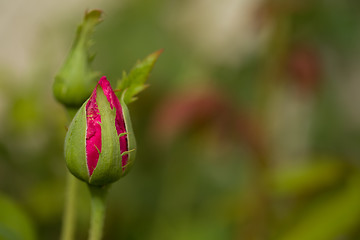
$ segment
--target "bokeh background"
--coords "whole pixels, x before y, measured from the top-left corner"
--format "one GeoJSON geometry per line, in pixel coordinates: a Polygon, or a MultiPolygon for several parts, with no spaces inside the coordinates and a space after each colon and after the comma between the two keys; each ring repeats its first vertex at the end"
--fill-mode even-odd
{"type": "MultiPolygon", "coordinates": [[[[93,67],[114,82],[138,60],[159,49],[164,49],[148,81],[150,87],[139,95],[139,99],[129,106],[138,143],[137,161],[131,173],[112,186],[109,194],[104,239],[150,240],[251,239],[309,240],[360,239],[360,44],[360,2],[356,0],[190,0],[176,1],[154,0],[90,1],[0,0],[0,239],[58,239],[61,227],[67,171],[63,157],[63,143],[67,122],[65,110],[52,96],[52,84],[55,76],[65,59],[75,35],[76,26],[80,23],[85,9],[98,8],[104,10],[104,19],[94,34],[92,51],[97,53],[93,67]]],[[[90,203],[86,187],[83,183],[79,191],[76,239],[87,239],[90,203]]]]}

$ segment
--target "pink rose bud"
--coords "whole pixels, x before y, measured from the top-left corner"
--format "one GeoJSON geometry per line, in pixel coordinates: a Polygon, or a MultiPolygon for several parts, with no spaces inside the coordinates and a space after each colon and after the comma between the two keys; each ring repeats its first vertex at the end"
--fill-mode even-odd
{"type": "Polygon", "coordinates": [[[112,89],[110,84],[106,77],[102,77],[96,86],[90,97],[82,106],[77,113],[69,127],[65,142],[65,157],[68,168],[76,177],[93,185],[104,185],[114,182],[127,173],[133,163],[135,156],[134,150],[136,145],[127,108],[123,101],[120,102],[112,89]]]}

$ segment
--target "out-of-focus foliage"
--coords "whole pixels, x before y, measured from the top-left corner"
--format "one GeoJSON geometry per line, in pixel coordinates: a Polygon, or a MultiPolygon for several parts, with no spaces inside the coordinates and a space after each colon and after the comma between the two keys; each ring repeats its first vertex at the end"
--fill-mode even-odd
{"type": "Polygon", "coordinates": [[[4,196],[0,196],[0,206],[1,210],[0,217],[0,239],[4,239],[15,240],[19,239],[30,240],[36,239],[33,224],[29,219],[27,215],[11,200],[4,196]]]}
{"type": "MultiPolygon", "coordinates": [[[[123,71],[129,72],[136,61],[159,49],[164,49],[148,79],[149,86],[129,107],[138,144],[136,164],[130,174],[112,186],[109,196],[104,239],[207,239],[296,239],[307,240],[360,239],[360,110],[359,106],[360,74],[358,63],[360,59],[360,4],[355,0],[341,0],[289,1],[281,0],[167,1],[163,0],[103,1],[100,5],[79,0],[72,3],[65,1],[66,7],[45,5],[32,10],[39,14],[21,11],[15,0],[0,2],[0,30],[7,45],[0,50],[0,192],[19,214],[27,216],[25,223],[13,228],[17,235],[28,231],[37,233],[40,239],[57,239],[60,232],[65,186],[66,167],[63,157],[63,144],[66,128],[65,110],[53,99],[51,87],[55,75],[67,54],[74,36],[74,29],[86,8],[102,8],[105,19],[94,34],[93,52],[98,53],[92,65],[111,81],[113,86],[123,77],[123,71]],[[31,60],[21,55],[16,46],[27,46],[33,40],[31,60]],[[36,16],[44,21],[38,21],[36,34],[19,37],[20,33],[28,31],[36,16]],[[11,48],[13,54],[2,56],[11,48]],[[14,12],[24,13],[19,18],[14,12]]],[[[76,239],[87,239],[89,212],[89,194],[84,184],[79,191],[76,239]]],[[[0,218],[0,226],[9,226],[15,219],[0,218]]],[[[0,216],[6,212],[1,204],[0,216]]]]}

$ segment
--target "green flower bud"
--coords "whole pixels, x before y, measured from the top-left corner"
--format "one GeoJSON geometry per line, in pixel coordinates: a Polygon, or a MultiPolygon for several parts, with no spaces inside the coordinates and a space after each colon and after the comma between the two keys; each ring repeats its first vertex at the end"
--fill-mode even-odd
{"type": "Polygon", "coordinates": [[[93,11],[86,12],[84,18],[83,23],[78,27],[75,40],[68,56],[64,64],[55,78],[55,81],[53,87],[53,92],[56,99],[67,107],[75,108],[79,108],[88,97],[96,84],[97,72],[92,71],[90,64],[94,58],[94,55],[90,55],[88,50],[91,44],[91,36],[95,27],[101,20],[102,11],[98,10],[91,10],[93,11]]]}
{"type": "Polygon", "coordinates": [[[65,157],[68,168],[73,175],[82,180],[92,185],[102,186],[116,181],[127,173],[132,165],[135,157],[135,151],[136,144],[130,121],[128,110],[123,100],[119,101],[111,87],[106,77],[102,77],[98,83],[89,99],[84,103],[75,116],[69,127],[65,141],[65,157]]]}

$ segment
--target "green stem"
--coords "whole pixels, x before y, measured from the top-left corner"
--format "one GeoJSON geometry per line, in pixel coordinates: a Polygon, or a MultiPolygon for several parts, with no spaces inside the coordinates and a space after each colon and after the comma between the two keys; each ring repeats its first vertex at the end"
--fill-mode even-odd
{"type": "Polygon", "coordinates": [[[73,240],[74,238],[75,227],[76,209],[76,196],[78,181],[69,171],[67,174],[67,190],[65,200],[65,206],[63,218],[63,222],[60,239],[63,240],[73,240]]]}
{"type": "MultiPolygon", "coordinates": [[[[67,183],[66,188],[65,203],[63,219],[60,240],[73,240],[74,238],[75,229],[76,221],[76,200],[78,184],[78,180],[69,172],[67,172],[67,183]]],[[[67,112],[68,124],[69,124],[75,115],[77,110],[72,108],[66,108],[67,112]]]]}
{"type": "Polygon", "coordinates": [[[103,231],[104,220],[105,216],[105,207],[106,203],[105,202],[106,198],[107,188],[94,186],[89,185],[90,192],[91,196],[91,218],[89,236],[89,240],[101,240],[103,231]]]}

